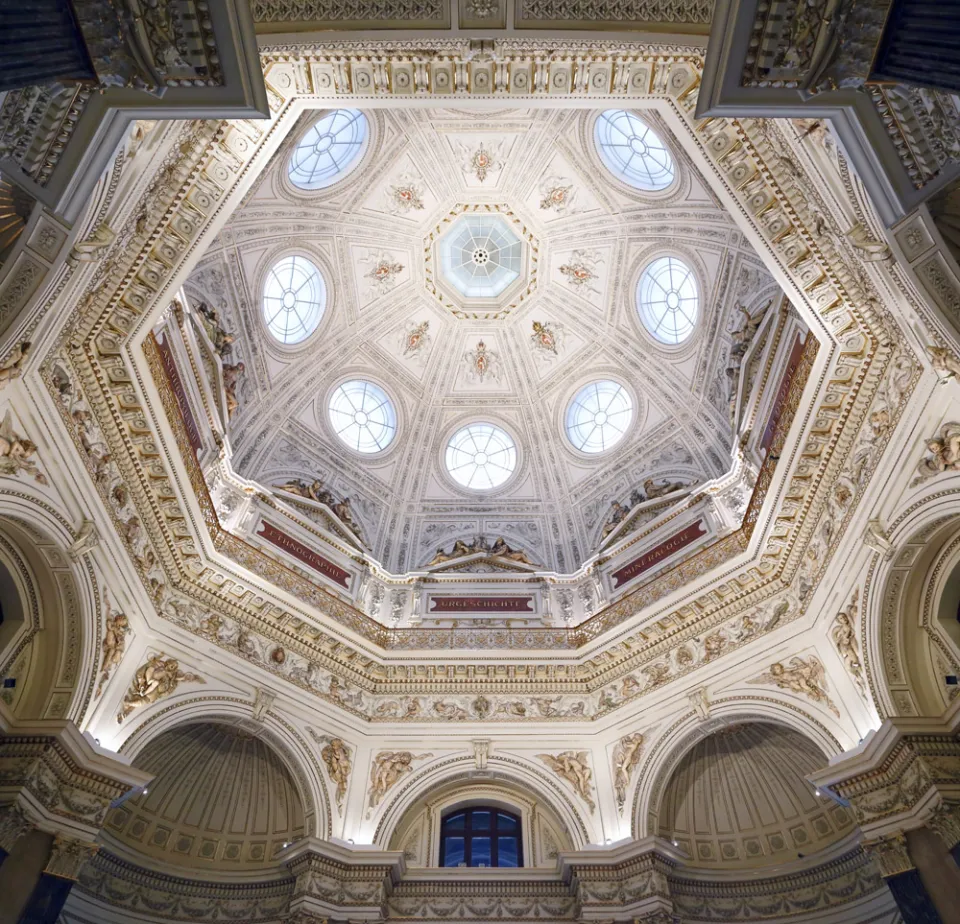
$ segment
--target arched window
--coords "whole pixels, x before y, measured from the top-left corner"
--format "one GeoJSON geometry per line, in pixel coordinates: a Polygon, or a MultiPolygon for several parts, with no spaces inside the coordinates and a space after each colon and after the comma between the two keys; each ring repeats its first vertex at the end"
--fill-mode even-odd
{"type": "Polygon", "coordinates": [[[442,820],[440,842],[440,867],[521,867],[523,863],[520,818],[514,814],[491,806],[480,806],[453,811],[442,820]]]}

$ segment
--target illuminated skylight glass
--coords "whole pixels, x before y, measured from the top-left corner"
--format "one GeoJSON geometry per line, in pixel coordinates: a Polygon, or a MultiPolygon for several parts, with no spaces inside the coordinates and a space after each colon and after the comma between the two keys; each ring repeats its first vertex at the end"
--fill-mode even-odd
{"type": "Polygon", "coordinates": [[[599,153],[606,167],[614,174],[635,188],[646,191],[660,191],[672,184],[675,174],[673,159],[660,137],[636,115],[624,110],[607,110],[598,117],[595,124],[595,142],[599,153]]]}
{"type": "Polygon", "coordinates": [[[288,170],[291,182],[300,189],[313,190],[329,186],[347,174],[355,166],[363,152],[368,136],[368,123],[364,113],[354,109],[337,109],[327,114],[311,127],[297,145],[290,159],[288,170]]]}
{"type": "Polygon", "coordinates": [[[466,215],[459,218],[441,240],[439,246],[440,269],[445,278],[464,296],[470,298],[490,298],[498,296],[519,277],[522,267],[522,243],[504,219],[495,216],[479,215],[466,215]]]}
{"type": "Polygon", "coordinates": [[[385,391],[376,384],[362,380],[352,380],[343,383],[336,388],[329,402],[329,412],[330,420],[337,435],[350,449],[362,453],[376,453],[385,450],[395,438],[397,427],[397,420],[395,408],[385,391]]]}
{"type": "Polygon", "coordinates": [[[514,472],[517,462],[517,451],[513,440],[504,430],[490,423],[473,423],[455,432],[448,442],[445,454],[445,465],[450,475],[459,485],[474,490],[483,490],[495,488],[505,483],[514,472]]]}
{"type": "Polygon", "coordinates": [[[588,384],[579,390],[567,408],[565,423],[567,435],[572,445],[579,451],[592,454],[603,452],[612,448],[624,437],[633,417],[633,404],[629,392],[615,381],[602,380],[588,384]]]}
{"type": "Polygon", "coordinates": [[[669,256],[656,259],[644,270],[638,282],[636,297],[636,304],[641,321],[654,338],[667,345],[677,345],[689,338],[695,328],[699,313],[699,297],[694,273],[688,265],[676,257],[669,256]]]}
{"type": "Polygon", "coordinates": [[[317,328],[324,313],[326,304],[326,287],[321,273],[313,263],[301,256],[290,256],[279,261],[268,272],[264,283],[263,298],[263,317],[270,332],[281,344],[292,345],[304,341],[317,328]]]}

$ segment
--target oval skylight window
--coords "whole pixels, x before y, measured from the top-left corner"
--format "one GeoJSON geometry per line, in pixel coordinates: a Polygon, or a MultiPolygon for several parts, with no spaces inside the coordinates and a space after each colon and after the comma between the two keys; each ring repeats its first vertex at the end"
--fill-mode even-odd
{"type": "Polygon", "coordinates": [[[660,191],[671,185],[675,176],[674,163],[668,149],[658,135],[636,115],[624,110],[607,110],[598,117],[595,124],[595,142],[599,153],[606,167],[616,176],[635,188],[646,191],[660,191]]]}
{"type": "Polygon", "coordinates": [[[636,304],[641,321],[654,338],[665,344],[677,345],[689,338],[695,328],[699,312],[699,297],[693,269],[677,257],[667,256],[654,260],[643,272],[638,282],[636,296],[636,304]]]}
{"type": "Polygon", "coordinates": [[[321,273],[313,263],[301,256],[290,256],[279,261],[268,272],[264,283],[263,298],[263,317],[270,332],[281,344],[292,345],[304,341],[318,326],[325,310],[326,302],[326,287],[321,273]]]}
{"type": "Polygon", "coordinates": [[[505,483],[514,472],[517,462],[517,451],[513,440],[504,430],[490,423],[473,423],[457,431],[448,442],[445,454],[445,465],[452,478],[463,487],[475,490],[483,490],[495,488],[505,483]]]}
{"type": "Polygon", "coordinates": [[[567,409],[565,423],[567,435],[572,445],[579,451],[590,454],[603,452],[612,448],[623,439],[632,420],[633,414],[633,403],[629,392],[615,381],[600,380],[589,384],[580,389],[571,401],[567,409]]]}
{"type": "Polygon", "coordinates": [[[397,428],[396,412],[392,402],[384,390],[374,383],[362,380],[352,380],[343,383],[337,387],[331,396],[328,409],[331,422],[338,437],[352,450],[367,454],[380,452],[386,449],[394,439],[397,428]]]}
{"type": "Polygon", "coordinates": [[[368,123],[364,113],[354,109],[337,109],[327,114],[311,127],[297,145],[290,159],[288,171],[291,182],[300,189],[315,190],[329,186],[346,175],[358,162],[363,152],[368,136],[368,123]]]}

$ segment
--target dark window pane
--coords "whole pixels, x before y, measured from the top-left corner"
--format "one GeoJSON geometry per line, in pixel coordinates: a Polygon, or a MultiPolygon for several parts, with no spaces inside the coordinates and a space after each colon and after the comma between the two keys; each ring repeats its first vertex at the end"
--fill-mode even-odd
{"type": "Polygon", "coordinates": [[[472,826],[473,830],[490,830],[491,814],[489,811],[475,811],[472,815],[472,826]]]}
{"type": "Polygon", "coordinates": [[[516,837],[498,837],[498,867],[518,867],[518,842],[516,837]]]}
{"type": "Polygon", "coordinates": [[[461,812],[456,814],[449,816],[444,820],[443,825],[444,831],[452,831],[459,832],[464,830],[465,813],[461,812]]]}
{"type": "Polygon", "coordinates": [[[446,867],[456,867],[464,862],[464,837],[447,837],[445,841],[444,857],[442,859],[442,865],[446,867]]]}
{"type": "Polygon", "coordinates": [[[471,866],[475,867],[491,865],[491,839],[488,837],[474,837],[471,841],[471,849],[472,853],[471,862],[471,866]]]}
{"type": "Polygon", "coordinates": [[[517,819],[504,813],[499,813],[498,816],[497,826],[499,831],[510,833],[517,831],[517,819]]]}

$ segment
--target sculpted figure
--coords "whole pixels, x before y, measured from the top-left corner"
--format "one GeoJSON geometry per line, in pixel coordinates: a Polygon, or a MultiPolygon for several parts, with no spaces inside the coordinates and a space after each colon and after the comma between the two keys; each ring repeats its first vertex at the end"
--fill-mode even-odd
{"type": "Polygon", "coordinates": [[[928,346],[927,349],[931,359],[931,363],[943,382],[953,378],[960,378],[960,360],[950,351],[942,347],[934,346],[928,346]]]}
{"type": "Polygon", "coordinates": [[[37,449],[36,444],[31,441],[16,434],[14,430],[11,413],[8,411],[0,425],[0,474],[4,474],[14,476],[23,471],[33,476],[36,481],[41,484],[47,484],[47,478],[38,470],[36,462],[33,457],[37,449]]]}
{"type": "Polygon", "coordinates": [[[331,508],[336,516],[346,525],[356,531],[358,531],[358,527],[352,516],[352,512],[349,497],[344,497],[341,501],[333,504],[331,508]]]}
{"type": "Polygon", "coordinates": [[[4,362],[0,364],[0,388],[2,388],[12,380],[21,376],[23,366],[28,356],[31,346],[30,341],[24,341],[15,346],[4,362]]]}
{"type": "Polygon", "coordinates": [[[960,423],[952,422],[944,425],[937,436],[927,441],[926,445],[927,449],[931,454],[930,458],[922,460],[918,467],[920,474],[925,477],[930,477],[945,472],[960,471],[960,423]]]}
{"type": "Polygon", "coordinates": [[[630,511],[630,507],[626,506],[615,500],[611,503],[609,516],[603,527],[601,537],[603,539],[607,537],[626,517],[630,511]]]}
{"type": "Polygon", "coordinates": [[[839,711],[827,693],[824,667],[817,657],[811,656],[806,659],[796,656],[786,666],[781,662],[773,663],[769,670],[749,682],[753,684],[770,684],[804,697],[828,708],[839,717],[839,711]]]}
{"type": "Polygon", "coordinates": [[[284,483],[274,485],[275,488],[279,489],[291,494],[306,498],[310,498],[310,487],[301,479],[293,479],[284,483]]]}
{"type": "MultiPolygon", "coordinates": [[[[736,306],[741,315],[741,321],[738,327],[732,332],[733,346],[731,351],[732,357],[736,360],[741,359],[746,352],[773,301],[772,299],[751,314],[744,305],[739,302],[736,306]]],[[[739,362],[735,363],[739,367],[739,362]]]]}
{"type": "Polygon", "coordinates": [[[324,761],[331,779],[336,785],[336,799],[338,807],[342,812],[343,803],[352,766],[349,748],[341,738],[330,738],[321,751],[321,756],[324,761]]]}
{"type": "Polygon", "coordinates": [[[223,359],[227,357],[232,350],[232,345],[235,340],[235,336],[226,332],[221,323],[218,312],[205,302],[200,302],[195,305],[204,330],[218,355],[223,359]]]}
{"type": "Polygon", "coordinates": [[[401,777],[411,772],[413,768],[412,764],[414,760],[428,759],[434,755],[430,753],[415,755],[408,751],[382,752],[375,757],[371,772],[370,783],[369,808],[374,808],[379,804],[386,792],[396,784],[401,777]]]}
{"type": "Polygon", "coordinates": [[[308,487],[306,496],[333,509],[336,514],[335,501],[332,493],[325,489],[323,485],[323,481],[319,479],[315,479],[308,487]]]}
{"type": "Polygon", "coordinates": [[[626,801],[627,793],[633,774],[641,756],[644,742],[644,737],[640,732],[627,735],[620,739],[614,749],[613,760],[615,789],[618,807],[622,811],[626,801]]]}
{"type": "Polygon", "coordinates": [[[129,632],[129,625],[127,617],[121,611],[112,615],[109,602],[105,599],[106,623],[106,628],[102,644],[102,666],[96,696],[99,697],[113,670],[119,665],[125,650],[126,637],[129,632]]]}
{"type": "Polygon", "coordinates": [[[659,498],[687,487],[692,486],[681,481],[671,481],[664,479],[659,486],[651,479],[644,480],[644,490],[648,499],[652,499],[659,498]]]}
{"type": "Polygon", "coordinates": [[[838,613],[831,631],[831,636],[847,668],[859,689],[864,690],[864,675],[860,652],[853,621],[853,615],[856,611],[859,592],[858,588],[854,593],[849,608],[838,613]]]}
{"type": "Polygon", "coordinates": [[[541,760],[559,776],[568,782],[588,806],[592,814],[595,810],[595,804],[591,797],[592,779],[592,772],[588,766],[588,751],[564,751],[558,755],[542,754],[535,755],[541,760]]]}
{"type": "Polygon", "coordinates": [[[493,556],[503,558],[525,564],[532,565],[533,563],[523,551],[511,548],[502,537],[499,537],[490,548],[489,554],[493,556]]]}
{"type": "Polygon", "coordinates": [[[861,259],[865,262],[877,262],[890,259],[892,255],[890,248],[885,241],[878,240],[871,235],[869,231],[862,223],[858,222],[846,232],[847,240],[862,253],[861,259]]]}
{"type": "Polygon", "coordinates": [[[137,708],[151,704],[174,692],[180,682],[192,682],[205,683],[203,679],[197,675],[181,671],[177,660],[172,658],[166,660],[162,654],[154,654],[137,671],[129,689],[124,698],[123,706],[117,717],[118,724],[137,708]]]}
{"type": "Polygon", "coordinates": [[[223,381],[226,398],[228,418],[231,418],[239,407],[239,401],[237,393],[240,377],[244,374],[245,368],[244,363],[241,362],[236,364],[229,364],[225,363],[222,365],[223,375],[223,381]]]}

